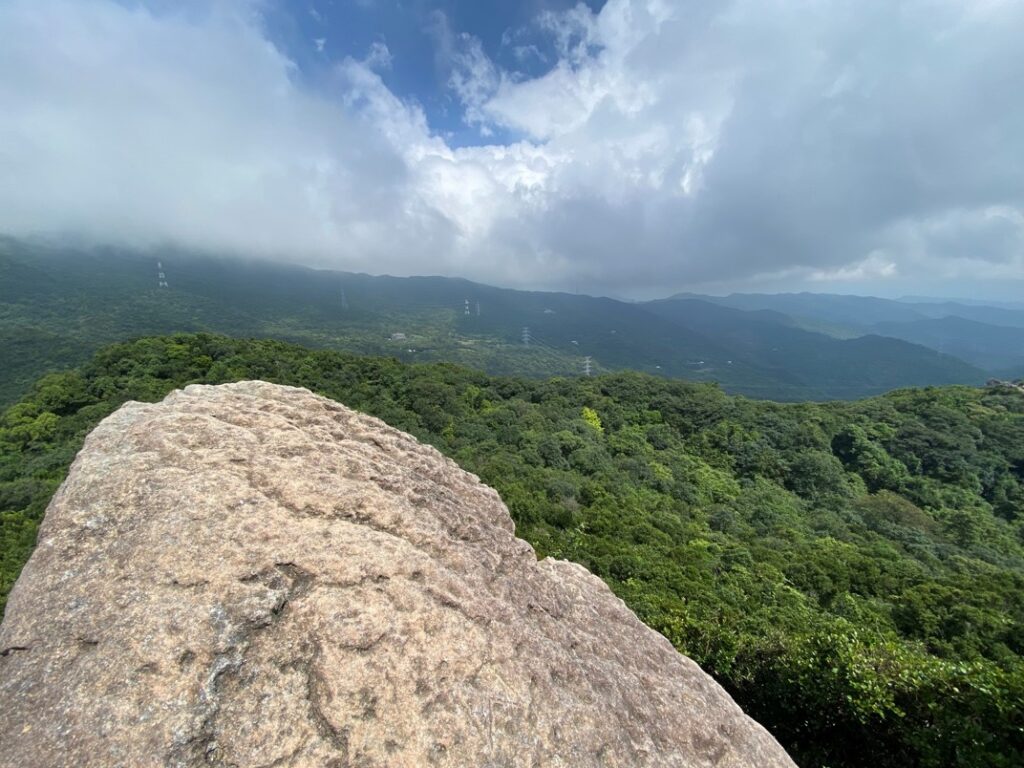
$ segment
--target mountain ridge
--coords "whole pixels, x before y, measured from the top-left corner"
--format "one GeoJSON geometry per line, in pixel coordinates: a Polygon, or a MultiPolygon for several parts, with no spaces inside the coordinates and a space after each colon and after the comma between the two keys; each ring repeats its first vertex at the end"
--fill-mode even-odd
{"type": "MultiPolygon", "coordinates": [[[[41,249],[16,241],[2,240],[0,254],[0,350],[12,363],[0,379],[0,402],[10,402],[42,372],[81,362],[100,345],[148,334],[206,331],[270,338],[367,354],[388,354],[407,362],[446,360],[502,375],[582,375],[588,364],[592,372],[627,369],[699,381],[717,381],[728,391],[767,399],[794,400],[863,397],[903,386],[952,383],[981,384],[990,373],[908,343],[895,354],[890,343],[866,340],[847,348],[824,333],[788,336],[802,341],[793,353],[800,363],[791,365],[755,353],[716,327],[651,311],[652,304],[564,293],[516,291],[449,277],[383,277],[166,251],[148,254],[110,249],[41,249]],[[848,348],[857,349],[859,362],[840,375],[831,363],[814,364],[815,358],[838,360],[848,348]],[[157,288],[157,260],[170,288],[157,288]],[[878,364],[873,366],[871,345],[877,346],[878,364]],[[56,346],[43,339],[62,339],[56,346]]],[[[734,322],[756,320],[768,328],[798,325],[774,316],[734,315],[734,322]]]]}

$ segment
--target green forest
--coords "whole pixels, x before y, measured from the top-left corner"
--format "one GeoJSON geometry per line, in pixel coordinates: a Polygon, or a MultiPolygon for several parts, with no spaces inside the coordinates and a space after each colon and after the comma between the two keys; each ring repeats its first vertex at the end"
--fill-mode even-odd
{"type": "Polygon", "coordinates": [[[46,375],[0,417],[0,600],[5,598],[32,549],[44,510],[91,427],[127,400],[156,401],[183,384],[259,379],[304,387],[369,413],[430,443],[500,491],[522,536],[542,555],[575,560],[605,580],[640,617],[708,671],[806,767],[1021,766],[1024,756],[1024,392],[1012,386],[905,389],[858,402],[782,404],[728,396],[715,385],[630,373],[538,380],[496,377],[446,363],[413,364],[259,340],[197,334],[146,338],[105,348],[78,369],[46,375]]]}
{"type": "MultiPolygon", "coordinates": [[[[955,384],[979,385],[995,374],[933,349],[847,327],[839,338],[797,326],[839,325],[773,312],[750,312],[688,298],[641,303],[582,295],[504,289],[455,278],[372,276],[173,251],[146,252],[43,246],[0,237],[0,395],[0,408],[12,404],[42,374],[84,363],[99,347],[139,336],[203,332],[276,339],[311,347],[398,358],[406,362],[452,362],[499,375],[543,377],[582,374],[588,357],[593,372],[630,370],[695,381],[715,381],[730,393],[787,401],[850,399],[880,394],[898,387],[955,384]],[[166,271],[171,288],[156,288],[156,258],[166,271]]],[[[896,315],[857,309],[862,317],[905,317],[913,310],[898,303],[896,315]]],[[[998,341],[1005,347],[1005,336],[1018,330],[1004,327],[998,341]]]]}

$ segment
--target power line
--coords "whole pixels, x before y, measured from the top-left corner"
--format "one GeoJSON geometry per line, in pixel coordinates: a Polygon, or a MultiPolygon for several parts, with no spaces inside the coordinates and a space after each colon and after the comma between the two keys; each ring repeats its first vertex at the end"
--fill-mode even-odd
{"type": "Polygon", "coordinates": [[[566,357],[566,353],[541,341],[531,333],[530,338],[530,345],[531,349],[539,349],[544,351],[550,355],[553,355],[563,359],[566,357]]]}
{"type": "Polygon", "coordinates": [[[562,357],[570,353],[569,352],[552,345],[548,344],[542,339],[538,337],[532,332],[530,334],[530,339],[531,345],[535,345],[543,348],[562,357]]]}
{"type": "MultiPolygon", "coordinates": [[[[530,350],[535,354],[539,351],[555,369],[563,370],[567,373],[580,370],[577,367],[579,358],[567,351],[549,345],[542,339],[536,336],[527,328],[522,329],[528,334],[529,341],[528,345],[530,350]]],[[[590,357],[591,373],[595,372],[597,366],[590,357]]]]}
{"type": "Polygon", "coordinates": [[[561,357],[565,354],[557,349],[545,343],[540,339],[539,339],[530,331],[529,340],[529,345],[533,348],[541,349],[551,354],[557,355],[561,357]]]}

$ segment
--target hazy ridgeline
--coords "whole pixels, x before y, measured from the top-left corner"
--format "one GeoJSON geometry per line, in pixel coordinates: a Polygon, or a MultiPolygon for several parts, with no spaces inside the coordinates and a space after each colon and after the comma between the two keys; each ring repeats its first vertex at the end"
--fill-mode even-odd
{"type": "Polygon", "coordinates": [[[308,346],[390,356],[409,362],[446,361],[468,365],[494,374],[538,377],[583,374],[588,356],[594,373],[626,369],[691,380],[719,382],[727,392],[784,401],[847,399],[880,394],[898,387],[950,384],[982,384],[992,375],[1007,378],[1024,374],[1024,311],[1017,309],[899,302],[857,297],[799,295],[785,296],[682,297],[640,304],[564,293],[515,291],[444,277],[396,278],[323,271],[237,259],[221,259],[168,250],[151,253],[57,247],[0,239],[0,354],[6,363],[0,375],[0,404],[11,403],[43,372],[81,363],[101,345],[150,334],[203,331],[287,340],[308,346]]]}

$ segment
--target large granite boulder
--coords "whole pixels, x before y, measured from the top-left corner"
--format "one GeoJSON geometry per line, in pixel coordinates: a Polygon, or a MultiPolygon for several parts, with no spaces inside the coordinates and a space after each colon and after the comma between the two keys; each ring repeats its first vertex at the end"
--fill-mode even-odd
{"type": "Polygon", "coordinates": [[[577,564],[536,558],[531,547],[514,536],[512,520],[495,491],[412,437],[305,390],[249,381],[225,386],[191,386],[156,404],[128,403],[94,429],[46,513],[36,550],[12,593],[0,636],[0,766],[420,766],[793,766],[787,755],[711,678],[640,622],[604,584],[577,564]]]}

